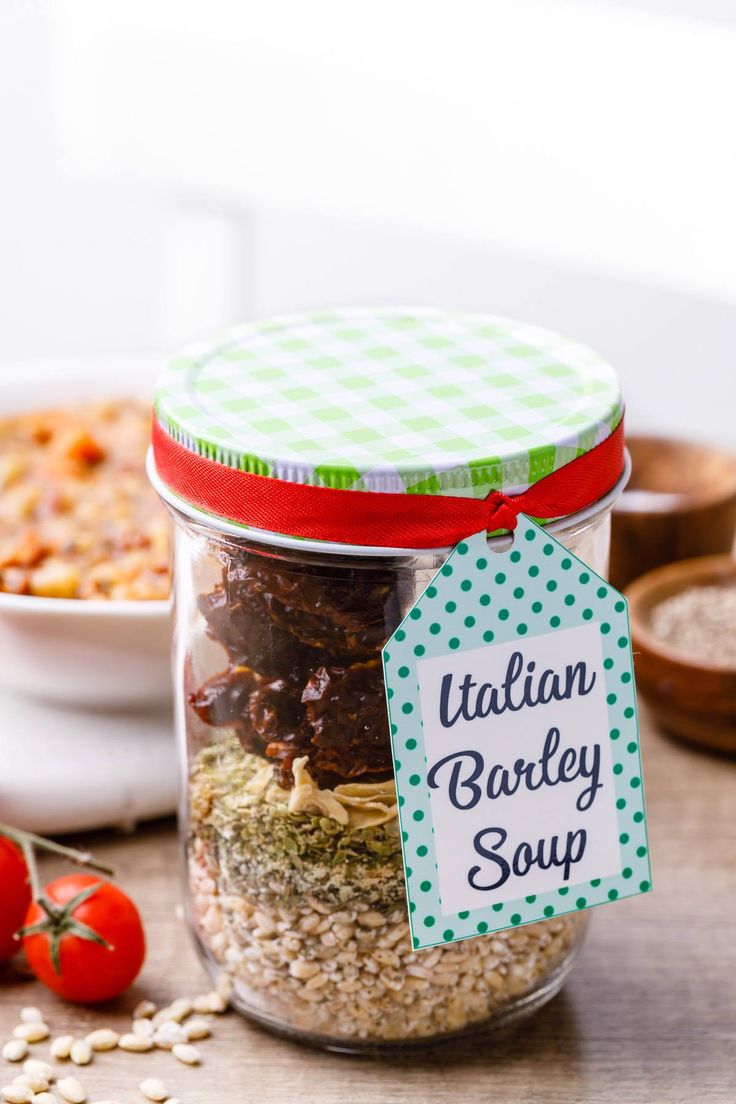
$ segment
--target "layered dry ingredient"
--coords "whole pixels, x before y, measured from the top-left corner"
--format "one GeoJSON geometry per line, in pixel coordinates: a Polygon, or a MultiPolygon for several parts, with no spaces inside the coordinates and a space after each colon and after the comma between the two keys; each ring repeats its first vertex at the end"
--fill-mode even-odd
{"type": "Polygon", "coordinates": [[[145,476],[145,459],[150,433],[150,407],[133,399],[83,403],[75,407],[22,414],[0,421],[0,591],[48,597],[92,599],[165,599],[170,588],[167,516],[145,476]]]}
{"type": "Polygon", "coordinates": [[[586,918],[576,914],[429,950],[413,950],[407,919],[399,824],[379,650],[401,619],[400,584],[392,571],[287,564],[243,549],[223,551],[222,582],[198,600],[210,637],[226,649],[227,667],[200,686],[190,686],[189,721],[193,756],[190,766],[189,869],[196,928],[207,955],[232,978],[234,999],[247,1011],[314,1036],[351,1043],[386,1043],[460,1031],[483,1021],[553,978],[581,936],[586,918]]]}

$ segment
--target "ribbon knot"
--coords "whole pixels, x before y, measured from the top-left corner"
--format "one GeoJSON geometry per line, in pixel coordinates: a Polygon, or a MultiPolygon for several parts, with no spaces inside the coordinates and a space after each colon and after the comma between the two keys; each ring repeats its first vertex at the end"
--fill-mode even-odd
{"type": "Polygon", "coordinates": [[[493,532],[499,530],[514,530],[517,525],[517,511],[512,500],[502,492],[494,491],[489,494],[485,500],[488,506],[487,532],[493,532]]]}
{"type": "Polygon", "coordinates": [[[612,433],[599,444],[531,485],[527,490],[510,496],[496,490],[484,498],[363,491],[299,484],[232,468],[193,452],[170,437],[156,420],[153,426],[153,450],[158,478],[176,497],[172,505],[179,510],[182,500],[217,517],[277,534],[353,545],[411,549],[446,548],[481,530],[492,532],[515,529],[519,512],[535,518],[549,519],[571,515],[595,503],[612,489],[624,469],[623,419],[612,433]]]}

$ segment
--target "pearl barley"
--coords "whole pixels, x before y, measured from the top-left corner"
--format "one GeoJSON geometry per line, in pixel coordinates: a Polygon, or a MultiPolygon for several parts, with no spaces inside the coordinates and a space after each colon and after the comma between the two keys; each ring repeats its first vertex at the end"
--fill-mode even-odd
{"type": "Polygon", "coordinates": [[[2,1053],[4,1060],[11,1062],[18,1062],[23,1060],[27,1055],[29,1051],[28,1045],[26,1041],[22,1039],[12,1039],[3,1046],[2,1053]]]}
{"type": "Polygon", "coordinates": [[[33,1043],[40,1042],[48,1038],[50,1033],[49,1028],[44,1022],[30,1022],[17,1025],[13,1030],[13,1035],[18,1039],[22,1039],[29,1043],[33,1043]]]}
{"type": "Polygon", "coordinates": [[[34,1095],[32,1091],[25,1087],[17,1085],[4,1086],[0,1092],[3,1100],[9,1104],[33,1104],[33,1099],[34,1095]]]}
{"type": "Polygon", "coordinates": [[[13,1084],[22,1086],[29,1089],[35,1094],[49,1090],[49,1079],[36,1073],[23,1073],[13,1079],[13,1084]]]}
{"type": "Polygon", "coordinates": [[[122,1035],[119,1040],[118,1045],[120,1049],[130,1052],[144,1053],[153,1049],[154,1044],[152,1038],[131,1032],[122,1035]]]}
{"type": "Polygon", "coordinates": [[[178,1043],[173,1045],[172,1052],[175,1058],[184,1064],[189,1065],[198,1065],[201,1061],[201,1057],[197,1048],[187,1043],[178,1043]]]}
{"type": "Polygon", "coordinates": [[[139,1087],[142,1094],[149,1100],[159,1104],[169,1099],[169,1095],[162,1081],[155,1078],[149,1078],[140,1083],[139,1087]]]}
{"type": "Polygon", "coordinates": [[[92,1048],[89,1042],[85,1039],[76,1039],[72,1045],[70,1052],[70,1057],[73,1063],[79,1066],[88,1065],[92,1060],[92,1048]]]}
{"type": "Polygon", "coordinates": [[[109,1028],[101,1028],[92,1032],[86,1036],[86,1043],[90,1046],[93,1051],[105,1051],[113,1049],[118,1045],[119,1039],[118,1033],[109,1028]]]}
{"type": "Polygon", "coordinates": [[[79,1081],[73,1077],[68,1077],[60,1080],[57,1085],[58,1092],[68,1104],[83,1104],[86,1100],[86,1093],[79,1081]]]}
{"type": "Polygon", "coordinates": [[[73,1035],[62,1035],[52,1040],[49,1050],[52,1057],[62,1060],[69,1058],[74,1039],[73,1035]]]}
{"type": "Polygon", "coordinates": [[[35,1058],[31,1058],[24,1062],[23,1069],[25,1074],[41,1076],[51,1083],[55,1078],[55,1074],[51,1065],[44,1061],[35,1058]]]}

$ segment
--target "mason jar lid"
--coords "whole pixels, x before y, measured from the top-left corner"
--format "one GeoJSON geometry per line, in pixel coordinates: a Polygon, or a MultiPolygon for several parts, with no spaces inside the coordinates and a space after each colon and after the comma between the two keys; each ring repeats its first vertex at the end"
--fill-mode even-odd
{"type": "Polygon", "coordinates": [[[490,315],[435,310],[353,308],[291,315],[234,327],[213,343],[200,344],[174,360],[160,379],[155,400],[156,417],[163,431],[188,451],[231,468],[292,483],[363,491],[485,498],[490,492],[519,493],[598,445],[616,429],[624,411],[615,371],[590,349],[543,328],[490,315]]]}

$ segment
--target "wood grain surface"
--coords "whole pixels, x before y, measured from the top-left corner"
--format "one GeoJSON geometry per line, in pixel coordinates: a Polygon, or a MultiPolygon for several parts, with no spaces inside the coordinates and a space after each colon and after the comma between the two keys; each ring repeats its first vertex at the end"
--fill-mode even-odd
{"type": "MultiPolygon", "coordinates": [[[[462,1102],[466,1104],[726,1104],[736,1103],[736,960],[734,922],[736,907],[736,764],[672,744],[643,719],[646,791],[654,874],[654,893],[596,909],[584,952],[564,991],[534,1018],[504,1036],[483,1037],[390,1060],[344,1056],[311,1050],[275,1037],[231,1014],[218,1018],[213,1037],[201,1044],[205,1062],[198,1070],[182,1067],[166,1052],[131,1056],[119,1051],[98,1055],[91,1066],[78,1072],[90,1099],[143,1104],[137,1085],[146,1076],[160,1076],[183,1104],[385,1104],[462,1102]]],[[[115,1005],[95,1010],[65,1006],[14,967],[0,974],[0,1040],[8,1037],[23,1004],[40,1005],[54,1032],[80,1034],[104,1024],[123,1030],[135,1001],[147,995],[158,1003],[206,989],[206,980],[192,950],[186,929],[173,913],[181,892],[175,827],[167,822],[142,827],[134,835],[90,834],[81,842],[117,866],[121,884],[134,895],[144,914],[150,944],[148,962],[136,989],[115,1005]]],[[[6,1083],[17,1070],[0,1060],[6,1083]]],[[[47,1043],[32,1048],[39,1057],[47,1057],[47,1043]]]]}

